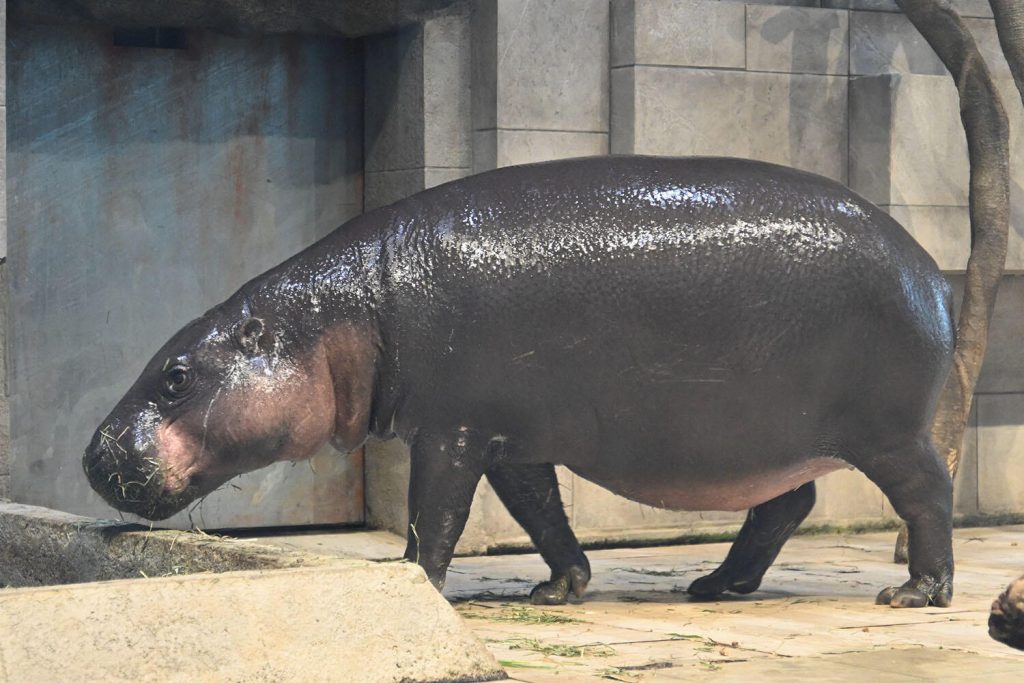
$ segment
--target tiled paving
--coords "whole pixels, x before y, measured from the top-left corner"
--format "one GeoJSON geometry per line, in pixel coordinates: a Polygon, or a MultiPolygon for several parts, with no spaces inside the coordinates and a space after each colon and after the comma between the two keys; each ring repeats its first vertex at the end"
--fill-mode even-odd
{"type": "Polygon", "coordinates": [[[897,610],[872,604],[877,589],[906,580],[906,568],[890,563],[894,533],[793,538],[766,577],[760,592],[713,602],[691,602],[683,592],[690,581],[712,569],[728,550],[726,544],[607,550],[589,553],[595,579],[582,603],[553,608],[530,608],[523,597],[533,583],[546,577],[541,560],[535,554],[456,559],[445,592],[478,635],[484,639],[515,680],[535,682],[607,679],[625,681],[785,681],[809,678],[816,681],[852,681],[869,677],[874,681],[946,680],[1018,681],[1024,679],[1024,654],[998,644],[987,636],[988,609],[996,594],[1024,570],[1024,526],[957,530],[954,545],[958,563],[955,603],[948,609],[897,610]],[[575,620],[567,623],[527,623],[561,618],[575,620]]]}
{"type": "MultiPolygon", "coordinates": [[[[957,561],[956,597],[951,609],[896,610],[873,605],[874,594],[883,586],[904,582],[907,568],[890,563],[894,533],[797,537],[789,542],[757,593],[713,602],[690,602],[684,591],[691,580],[713,569],[727,551],[727,544],[588,551],[594,578],[582,603],[535,609],[524,599],[531,586],[547,577],[544,564],[536,554],[456,558],[450,571],[445,593],[515,680],[536,683],[597,680],[640,681],[863,681],[1024,681],[1024,655],[988,638],[986,617],[993,598],[1024,570],[1024,526],[957,529],[954,544],[957,561]]],[[[291,537],[292,548],[358,554],[359,536],[349,535],[343,540],[326,536],[291,537]]],[[[401,546],[378,532],[372,543],[378,555],[395,555],[401,546]]]]}

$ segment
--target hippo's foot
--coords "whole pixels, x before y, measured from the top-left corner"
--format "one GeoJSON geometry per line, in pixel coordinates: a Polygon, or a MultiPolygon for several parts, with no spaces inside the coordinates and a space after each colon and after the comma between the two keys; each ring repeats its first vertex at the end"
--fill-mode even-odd
{"type": "Polygon", "coordinates": [[[537,585],[530,593],[530,602],[535,605],[557,605],[566,604],[570,590],[576,598],[582,598],[590,579],[589,567],[574,565],[565,572],[537,585]]]}
{"type": "Polygon", "coordinates": [[[696,599],[710,599],[718,596],[726,592],[741,594],[748,594],[754,592],[760,586],[763,574],[756,575],[742,575],[721,567],[710,574],[694,580],[687,589],[688,594],[696,599]]]}
{"type": "Polygon", "coordinates": [[[919,608],[931,605],[939,607],[948,607],[952,600],[952,580],[940,581],[924,577],[916,579],[912,579],[899,587],[888,587],[882,590],[876,598],[876,605],[888,605],[894,608],[919,608]]]}
{"type": "Polygon", "coordinates": [[[992,638],[1005,644],[1018,649],[1024,650],[1024,576],[1009,586],[992,604],[989,622],[989,633],[992,638]]]}

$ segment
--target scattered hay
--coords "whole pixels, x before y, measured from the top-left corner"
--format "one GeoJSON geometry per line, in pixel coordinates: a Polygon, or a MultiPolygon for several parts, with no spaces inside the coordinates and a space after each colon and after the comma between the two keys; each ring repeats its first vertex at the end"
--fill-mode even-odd
{"type": "Polygon", "coordinates": [[[526,606],[504,603],[501,610],[495,613],[487,613],[460,611],[462,617],[472,619],[485,619],[498,622],[535,625],[540,624],[560,624],[583,623],[580,619],[553,612],[541,610],[526,606]]]}
{"type": "Polygon", "coordinates": [[[523,669],[547,669],[549,670],[557,668],[555,666],[534,664],[512,660],[499,660],[499,664],[504,668],[523,669]]]}
{"type": "Polygon", "coordinates": [[[613,568],[612,572],[624,572],[661,577],[675,577],[685,575],[700,569],[675,569],[661,570],[645,568],[630,568],[613,568]]]}
{"type": "Polygon", "coordinates": [[[598,657],[607,657],[616,654],[613,648],[601,643],[578,645],[544,643],[536,639],[526,638],[516,638],[497,642],[502,643],[514,650],[527,650],[549,656],[572,658],[577,658],[585,656],[598,657]]]}

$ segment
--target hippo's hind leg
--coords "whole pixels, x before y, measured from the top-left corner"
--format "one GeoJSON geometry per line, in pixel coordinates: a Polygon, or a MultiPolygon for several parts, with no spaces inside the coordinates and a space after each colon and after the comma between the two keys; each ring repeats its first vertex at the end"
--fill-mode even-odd
{"type": "Polygon", "coordinates": [[[438,590],[443,588],[447,570],[453,556],[456,544],[467,522],[474,493],[485,468],[486,442],[481,443],[473,432],[460,430],[452,434],[419,433],[411,445],[411,464],[409,494],[409,519],[408,542],[404,558],[420,565],[438,590]]]}
{"type": "Polygon", "coordinates": [[[551,579],[536,586],[530,594],[532,604],[565,604],[570,590],[581,598],[590,579],[589,562],[582,551],[565,514],[553,464],[512,465],[502,464],[489,469],[486,476],[499,497],[514,518],[525,530],[551,570],[551,579]]]}
{"type": "Polygon", "coordinates": [[[952,483],[945,465],[940,459],[929,439],[926,435],[907,445],[859,458],[855,465],[880,487],[899,516],[907,523],[909,543],[909,568],[911,579],[901,586],[885,588],[877,595],[876,603],[898,607],[949,606],[952,598],[953,565],[952,544],[952,483]]]}
{"type": "Polygon", "coordinates": [[[774,561],[784,544],[811,510],[815,501],[815,486],[813,481],[749,510],[745,521],[724,562],[713,572],[692,582],[688,589],[689,594],[698,598],[711,598],[727,591],[742,594],[751,593],[759,587],[764,574],[774,561]]]}

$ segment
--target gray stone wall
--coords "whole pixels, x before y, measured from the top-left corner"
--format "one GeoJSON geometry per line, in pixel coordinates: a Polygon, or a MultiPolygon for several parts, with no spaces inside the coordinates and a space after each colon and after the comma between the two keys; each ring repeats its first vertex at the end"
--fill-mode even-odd
{"type": "MultiPolygon", "coordinates": [[[[0,266],[0,499],[8,498],[10,494],[10,468],[9,464],[10,442],[10,416],[8,396],[7,369],[7,352],[6,348],[8,324],[7,307],[8,268],[5,260],[0,266]]],[[[4,182],[0,175],[0,183],[4,182]]]]}
{"type": "Polygon", "coordinates": [[[471,172],[472,162],[470,83],[469,13],[467,5],[458,5],[452,13],[435,17],[396,33],[369,38],[366,43],[365,190],[365,208],[369,210],[429,187],[465,176],[471,172]]]}
{"type": "MultiPolygon", "coordinates": [[[[19,110],[37,112],[14,122],[11,154],[19,261],[10,263],[13,276],[46,273],[50,287],[31,292],[15,287],[11,349],[16,428],[14,471],[20,498],[89,513],[106,512],[82,491],[76,463],[86,431],[129,382],[141,358],[183,320],[349,216],[454,178],[504,165],[609,152],[673,155],[728,154],[785,163],[834,177],[885,207],[923,243],[956,283],[967,255],[966,157],[953,88],[934,54],[890,0],[463,0],[411,27],[366,39],[362,57],[321,54],[310,63],[295,49],[274,53],[275,39],[255,50],[234,42],[209,69],[267,68],[271,74],[292,73],[306,105],[268,127],[221,103],[248,136],[232,150],[217,127],[174,129],[159,106],[132,119],[89,99],[89,87],[64,109],[43,106],[44,85],[23,77],[19,110]],[[53,148],[31,144],[36,114],[61,131],[88,131],[66,115],[84,107],[105,124],[89,133],[121,153],[122,199],[103,209],[117,220],[102,230],[79,224],[60,190],[40,194],[55,167],[34,165],[50,156],[77,170],[54,180],[61,189],[107,171],[78,164],[89,155],[88,136],[66,138],[53,148]],[[192,185],[181,206],[206,207],[230,226],[219,233],[208,220],[187,234],[204,248],[183,253],[128,193],[137,184],[151,197],[162,197],[157,179],[177,177],[192,185]],[[266,200],[224,203],[238,194],[214,181],[207,186],[181,172],[180,162],[208,169],[233,160],[251,171],[240,176],[245,183],[277,168],[266,200]],[[122,261],[108,258],[112,249],[138,262],[133,288],[164,293],[158,305],[133,309],[122,291],[102,284],[122,261]],[[110,294],[131,332],[114,339],[105,324],[107,308],[63,311],[54,301],[93,302],[110,294]],[[336,130],[312,124],[307,112],[341,106],[336,130]],[[90,360],[73,351],[82,335],[114,351],[90,360]],[[48,202],[63,212],[58,235],[32,207],[48,202]],[[177,249],[169,270],[140,256],[162,247],[177,249]],[[59,495],[43,501],[34,484],[49,477],[59,495]],[[149,138],[137,123],[151,120],[170,136],[149,138]],[[69,255],[77,249],[96,265],[91,271],[69,255]],[[132,162],[129,150],[166,169],[132,162]],[[280,216],[281,232],[271,231],[272,216],[280,216]],[[125,135],[139,146],[117,148],[125,135]],[[66,417],[50,422],[53,405],[66,417]]],[[[1008,276],[1002,289],[957,488],[958,513],[1024,511],[1024,356],[1017,343],[1024,331],[1024,229],[1012,230],[1008,276]]],[[[623,500],[563,470],[560,475],[571,520],[583,538],[653,538],[736,524],[739,514],[665,512],[623,500]]],[[[365,478],[368,521],[384,528],[404,529],[407,452],[391,442],[368,448],[365,478]]],[[[1024,225],[1022,109],[999,51],[987,0],[951,0],[967,19],[996,74],[1014,122],[1014,226],[1024,225]]],[[[886,520],[894,515],[877,489],[856,472],[839,472],[822,479],[812,521],[840,523],[886,520]]],[[[486,484],[481,484],[461,551],[526,541],[486,484]]],[[[152,61],[124,79],[105,83],[104,98],[123,98],[134,89],[170,87],[194,96],[197,84],[183,67],[169,84],[148,82],[159,72],[152,61]]],[[[0,400],[0,497],[8,484],[6,400],[0,400]]],[[[70,67],[106,68],[87,49],[66,58],[70,67]]],[[[75,49],[79,29],[47,29],[68,32],[51,49],[75,49]]],[[[0,70],[0,118],[6,119],[5,70],[0,70]]],[[[294,511],[302,506],[294,500],[271,503],[294,511]]],[[[262,496],[258,480],[246,485],[250,495],[262,496]]],[[[6,290],[7,265],[0,265],[0,282],[6,290]]]]}
{"type": "MultiPolygon", "coordinates": [[[[9,458],[10,426],[7,375],[7,292],[8,288],[7,267],[7,227],[6,158],[6,47],[0,47],[0,499],[8,497],[10,489],[10,475],[9,458]]],[[[0,45],[6,46],[6,27],[7,21],[6,2],[0,8],[0,45]]]]}
{"type": "Polygon", "coordinates": [[[473,4],[473,132],[474,170],[478,172],[496,167],[568,157],[601,154],[608,152],[609,5],[607,0],[479,0],[473,4]]]}
{"type": "MultiPolygon", "coordinates": [[[[473,171],[548,159],[610,152],[664,155],[730,155],[763,159],[820,173],[850,185],[899,219],[932,254],[958,287],[969,247],[966,151],[954,89],[940,62],[892,0],[510,0],[478,0],[470,13],[472,132],[473,171]]],[[[1009,269],[998,303],[989,354],[979,387],[956,489],[958,514],[1024,512],[1024,354],[1017,343],[1024,330],[1024,277],[1024,229],[1012,230],[1009,269]]],[[[645,507],[613,495],[562,470],[562,494],[575,529],[583,538],[620,540],[668,536],[735,525],[742,516],[734,513],[676,513],[645,507]]],[[[952,0],[968,21],[994,71],[1012,118],[1014,159],[1013,225],[1024,226],[1024,142],[1024,112],[999,49],[988,0],[952,0]]],[[[843,524],[896,519],[892,509],[876,487],[856,471],[842,471],[821,479],[811,522],[843,524]]],[[[367,491],[370,523],[401,531],[404,527],[404,480],[408,477],[407,452],[391,443],[368,448],[367,491]]],[[[526,540],[485,482],[479,487],[461,551],[526,540]]],[[[373,191],[393,199],[411,192],[395,185],[373,191]]]]}

